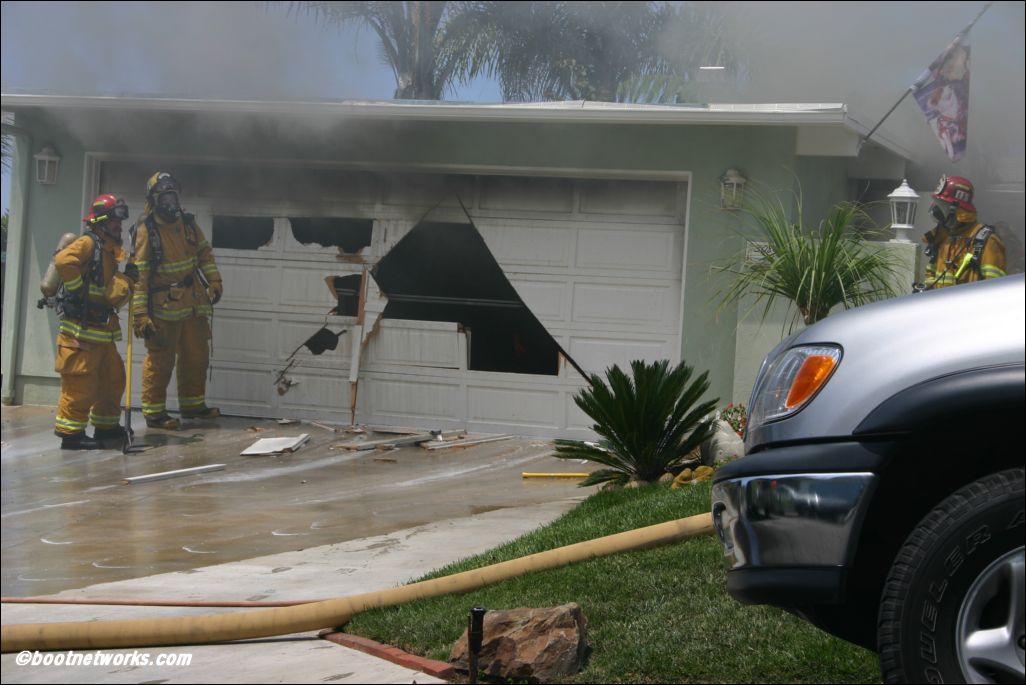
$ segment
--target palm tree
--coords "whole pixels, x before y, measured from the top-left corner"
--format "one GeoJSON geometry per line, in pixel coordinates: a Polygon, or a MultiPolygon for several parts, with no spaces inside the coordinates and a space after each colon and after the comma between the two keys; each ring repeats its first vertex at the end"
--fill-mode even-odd
{"type": "Polygon", "coordinates": [[[709,387],[707,371],[692,381],[693,370],[683,362],[670,369],[667,359],[652,364],[638,360],[631,362],[631,377],[616,365],[606,370],[607,383],[594,373],[590,379],[591,387],[582,389],[573,400],[595,423],[592,428],[602,439],[597,443],[569,440],[556,440],[556,457],[566,459],[586,459],[609,467],[591,473],[580,486],[610,482],[623,485],[630,479],[648,482],[658,480],[669,468],[682,462],[692,450],[713,434],[717,399],[698,403],[709,387]]]}
{"type": "Polygon", "coordinates": [[[791,302],[806,325],[810,325],[826,317],[833,307],[840,305],[846,309],[897,295],[895,284],[899,281],[899,259],[885,248],[872,248],[864,236],[871,232],[860,228],[870,221],[864,206],[856,202],[842,202],[830,208],[816,230],[809,230],[802,218],[802,204],[800,195],[797,199],[796,221],[792,221],[785,206],[779,199],[771,200],[757,199],[747,212],[759,228],[760,240],[749,244],[752,250],[734,264],[720,269],[735,276],[723,298],[723,304],[737,302],[748,294],[765,303],[764,319],[778,296],[791,302]]]}
{"type": "Polygon", "coordinates": [[[409,0],[405,1],[293,2],[289,8],[313,12],[319,19],[338,25],[368,25],[378,36],[383,59],[392,67],[397,82],[396,99],[442,99],[451,88],[482,75],[498,79],[505,101],[577,99],[607,101],[677,101],[688,91],[698,65],[710,62],[731,66],[720,14],[704,5],[657,2],[600,2],[409,0]]]}
{"type": "Polygon", "coordinates": [[[452,47],[470,56],[468,60],[458,60],[460,77],[465,79],[484,74],[499,79],[504,99],[514,101],[532,100],[675,101],[693,78],[696,67],[709,61],[730,63],[719,14],[707,7],[663,2],[493,2],[463,2],[450,20],[452,47]]]}
{"type": "Polygon", "coordinates": [[[383,60],[392,67],[397,85],[394,97],[398,99],[440,100],[451,85],[457,65],[449,60],[455,56],[451,51],[443,51],[445,21],[454,4],[443,0],[408,0],[404,1],[294,2],[291,8],[312,12],[320,19],[336,25],[362,24],[371,27],[378,37],[383,60]]]}

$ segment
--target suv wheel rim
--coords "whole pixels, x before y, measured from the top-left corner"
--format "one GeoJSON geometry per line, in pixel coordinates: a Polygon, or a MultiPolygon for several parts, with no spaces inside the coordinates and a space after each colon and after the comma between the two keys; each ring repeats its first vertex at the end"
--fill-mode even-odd
{"type": "Polygon", "coordinates": [[[956,627],[958,658],[963,675],[969,683],[1023,682],[1026,672],[1024,665],[1024,613],[1026,565],[1022,546],[993,561],[976,579],[966,595],[960,608],[956,627]]]}

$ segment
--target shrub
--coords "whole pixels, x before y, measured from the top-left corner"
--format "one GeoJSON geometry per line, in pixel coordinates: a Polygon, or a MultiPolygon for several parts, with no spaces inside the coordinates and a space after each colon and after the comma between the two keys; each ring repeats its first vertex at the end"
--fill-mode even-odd
{"type": "Polygon", "coordinates": [[[679,464],[696,447],[713,433],[716,399],[698,403],[709,387],[707,371],[692,381],[693,369],[682,362],[670,370],[667,359],[652,364],[638,360],[631,362],[631,377],[616,365],[606,370],[606,381],[594,374],[590,377],[591,387],[580,391],[574,398],[575,403],[596,423],[591,427],[601,438],[598,443],[569,440],[556,440],[556,458],[584,459],[602,464],[610,468],[597,470],[580,484],[586,486],[609,482],[624,484],[631,479],[649,482],[659,479],[669,467],[679,464]]]}

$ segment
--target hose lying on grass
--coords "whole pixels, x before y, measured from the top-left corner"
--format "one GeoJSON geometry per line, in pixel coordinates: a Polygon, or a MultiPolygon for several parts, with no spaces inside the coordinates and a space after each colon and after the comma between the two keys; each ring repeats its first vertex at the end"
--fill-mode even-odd
{"type": "Polygon", "coordinates": [[[0,651],[95,649],[182,645],[189,645],[276,636],[344,625],[353,615],[369,609],[394,606],[417,600],[473,590],[528,573],[550,569],[598,557],[668,544],[711,533],[713,529],[710,513],[697,515],[591,540],[443,577],[394,588],[285,608],[175,618],[4,625],[0,651]]]}

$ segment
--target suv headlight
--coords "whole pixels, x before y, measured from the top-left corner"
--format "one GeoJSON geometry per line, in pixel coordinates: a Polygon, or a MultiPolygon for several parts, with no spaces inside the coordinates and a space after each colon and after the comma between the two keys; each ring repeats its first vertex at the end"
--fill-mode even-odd
{"type": "Polygon", "coordinates": [[[750,426],[754,427],[793,415],[808,403],[826,383],[840,362],[842,354],[841,347],[834,345],[808,345],[789,349],[767,365],[753,393],[749,422],[750,426]]]}

